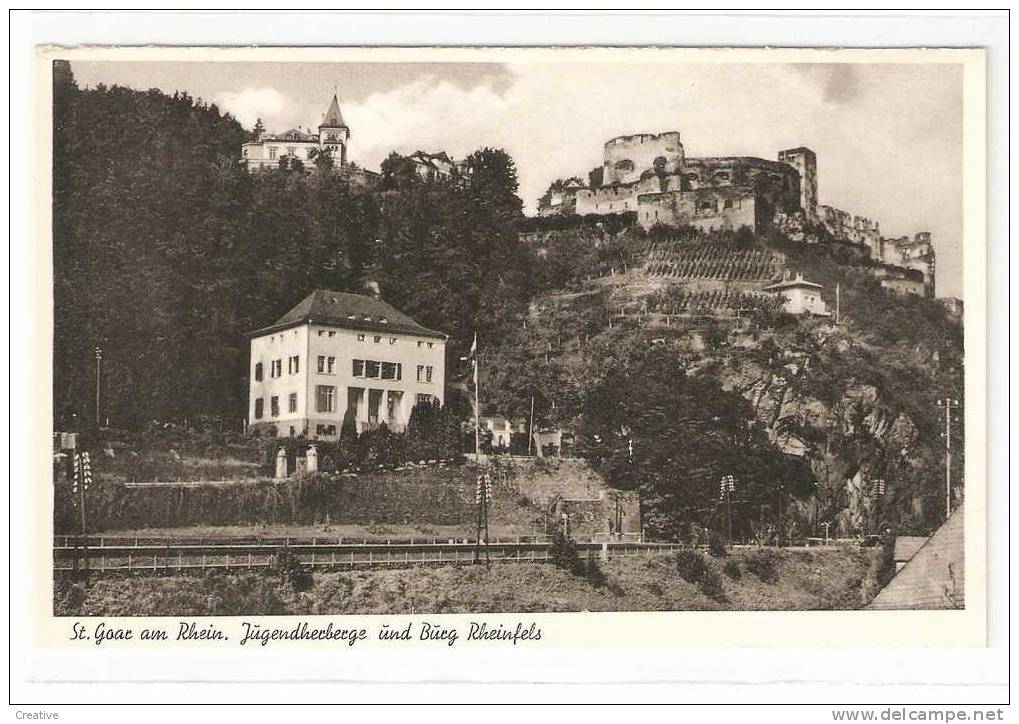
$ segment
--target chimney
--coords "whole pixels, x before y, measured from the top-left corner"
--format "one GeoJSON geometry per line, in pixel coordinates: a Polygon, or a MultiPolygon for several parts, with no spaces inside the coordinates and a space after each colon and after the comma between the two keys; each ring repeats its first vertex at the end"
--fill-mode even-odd
{"type": "Polygon", "coordinates": [[[367,280],[364,284],[365,291],[371,296],[378,300],[381,296],[380,289],[378,282],[374,280],[367,280]]]}

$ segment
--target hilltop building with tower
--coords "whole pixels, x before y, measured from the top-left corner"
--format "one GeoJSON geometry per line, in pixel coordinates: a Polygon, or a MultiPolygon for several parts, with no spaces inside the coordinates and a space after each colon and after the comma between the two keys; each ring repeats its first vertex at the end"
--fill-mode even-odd
{"type": "Polygon", "coordinates": [[[347,166],[347,149],[351,131],[342,117],[337,96],[335,94],[318,128],[318,133],[296,127],[277,134],[258,133],[252,140],[242,145],[242,161],[249,170],[257,171],[266,168],[278,168],[282,160],[297,159],[306,165],[312,165],[317,156],[324,152],[331,154],[335,167],[347,166]]]}
{"type": "Polygon", "coordinates": [[[817,157],[811,149],[802,146],[777,152],[777,161],[748,156],[686,157],[679,131],[644,133],[614,137],[604,143],[602,164],[589,172],[587,184],[579,177],[555,180],[538,202],[538,216],[595,215],[633,213],[641,227],[685,226],[707,231],[748,229],[757,233],[774,227],[795,241],[816,242],[824,238],[861,247],[872,260],[892,268],[882,275],[882,285],[895,292],[934,296],[935,258],[930,232],[922,231],[911,237],[883,238],[878,222],[819,203],[817,157]]]}

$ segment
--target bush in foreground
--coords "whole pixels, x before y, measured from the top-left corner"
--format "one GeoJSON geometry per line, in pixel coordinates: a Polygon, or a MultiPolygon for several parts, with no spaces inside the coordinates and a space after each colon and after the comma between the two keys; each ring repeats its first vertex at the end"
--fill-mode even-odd
{"type": "Polygon", "coordinates": [[[744,565],[748,571],[758,577],[762,582],[769,583],[773,583],[777,581],[779,577],[776,567],[776,562],[778,557],[775,552],[769,549],[759,549],[751,552],[744,559],[744,565]]]}

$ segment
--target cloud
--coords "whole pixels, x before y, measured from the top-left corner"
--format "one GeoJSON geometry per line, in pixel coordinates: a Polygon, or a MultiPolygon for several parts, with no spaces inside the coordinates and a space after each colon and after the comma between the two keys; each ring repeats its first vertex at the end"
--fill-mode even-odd
{"type": "Polygon", "coordinates": [[[393,150],[405,154],[419,149],[432,151],[445,150],[456,156],[462,156],[487,143],[492,143],[492,128],[498,126],[509,108],[508,100],[487,82],[468,88],[432,77],[424,77],[389,91],[372,94],[359,103],[341,103],[343,114],[352,131],[351,157],[360,164],[374,168],[393,150]]]}
{"type": "MultiPolygon", "coordinates": [[[[536,200],[555,177],[585,176],[600,160],[604,141],[621,134],[678,130],[688,156],[748,155],[774,159],[779,149],[805,145],[817,151],[821,201],[879,221],[887,235],[909,234],[925,226],[935,234],[945,279],[957,280],[957,241],[961,234],[958,172],[961,131],[961,75],[949,68],[823,65],[663,65],[627,63],[600,64],[519,62],[510,65],[498,79],[477,74],[467,82],[455,82],[439,73],[411,76],[402,84],[372,93],[355,102],[340,98],[342,112],[351,129],[350,160],[374,170],[390,152],[445,151],[458,159],[483,146],[503,148],[515,159],[525,211],[533,213],[536,200]]],[[[219,94],[215,101],[250,128],[260,116],[269,131],[280,131],[296,125],[316,127],[329,99],[264,85],[219,94]]]]}
{"type": "Polygon", "coordinates": [[[246,87],[237,92],[229,91],[218,93],[213,100],[222,109],[228,112],[246,128],[252,128],[260,117],[269,131],[283,131],[285,126],[294,125],[291,119],[295,110],[295,104],[277,89],[269,87],[246,87]]]}

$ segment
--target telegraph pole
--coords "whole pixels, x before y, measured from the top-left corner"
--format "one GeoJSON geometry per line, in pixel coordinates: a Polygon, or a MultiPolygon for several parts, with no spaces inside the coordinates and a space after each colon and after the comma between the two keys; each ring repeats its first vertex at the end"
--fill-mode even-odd
{"type": "Polygon", "coordinates": [[[97,346],[95,348],[96,372],[96,388],[95,411],[96,428],[100,427],[100,408],[101,372],[102,351],[101,347],[97,346]]]}
{"type": "Polygon", "coordinates": [[[952,493],[951,480],[951,460],[952,456],[951,445],[951,432],[952,418],[953,410],[959,409],[960,403],[958,399],[949,397],[945,397],[937,400],[937,404],[939,408],[944,410],[945,414],[944,422],[945,428],[943,434],[945,441],[945,469],[946,491],[946,520],[951,514],[952,493]]]}
{"type": "Polygon", "coordinates": [[[483,472],[479,471],[477,479],[476,502],[478,511],[475,549],[473,563],[480,563],[482,540],[484,540],[484,548],[486,565],[490,562],[490,555],[488,545],[488,513],[487,509],[489,492],[491,485],[491,479],[487,469],[483,472]]]}
{"type": "Polygon", "coordinates": [[[722,477],[720,483],[721,492],[726,502],[727,514],[727,538],[730,545],[733,543],[732,534],[731,499],[731,495],[735,488],[735,479],[733,475],[729,474],[722,477]]]}
{"type": "Polygon", "coordinates": [[[871,492],[871,496],[874,502],[871,510],[872,521],[870,526],[871,530],[876,530],[880,528],[881,510],[881,503],[886,491],[886,481],[882,478],[878,478],[873,481],[871,492]]]}
{"type": "Polygon", "coordinates": [[[534,396],[532,393],[530,408],[530,415],[528,431],[528,455],[532,455],[533,441],[534,408],[534,396]]]}

